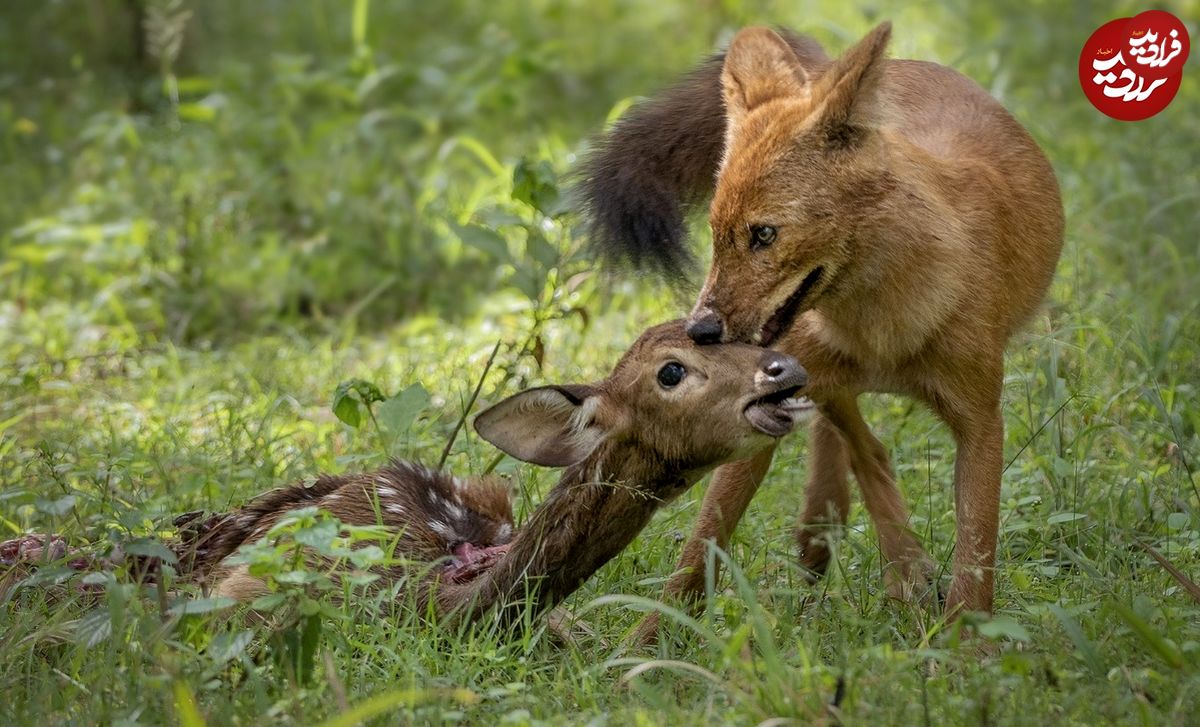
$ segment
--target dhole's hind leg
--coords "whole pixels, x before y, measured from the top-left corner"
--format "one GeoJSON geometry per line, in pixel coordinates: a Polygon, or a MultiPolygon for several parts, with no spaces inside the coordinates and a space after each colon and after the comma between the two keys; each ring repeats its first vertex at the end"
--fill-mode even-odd
{"type": "Polygon", "coordinates": [[[988,386],[977,386],[971,392],[942,392],[942,396],[933,397],[934,408],[951,429],[956,442],[955,483],[956,538],[952,566],[952,579],[945,605],[946,613],[953,617],[961,611],[991,611],[993,603],[993,580],[997,548],[1001,479],[1003,468],[1003,420],[1000,407],[1002,376],[998,370],[991,375],[988,386]]]}
{"type": "MultiPolygon", "coordinates": [[[[675,571],[666,584],[663,595],[664,601],[695,601],[704,591],[708,542],[713,541],[722,549],[727,548],[732,534],[769,468],[775,449],[774,445],[750,459],[721,466],[716,470],[703,500],[700,512],[692,533],[684,546],[675,571]]],[[[651,614],[642,621],[633,638],[634,643],[651,644],[657,636],[658,622],[657,614],[651,614]]]]}
{"type": "Polygon", "coordinates": [[[846,521],[850,504],[850,496],[848,480],[849,459],[846,445],[836,427],[824,416],[818,413],[810,423],[809,444],[809,471],[805,494],[805,508],[799,520],[795,533],[799,547],[801,564],[812,577],[824,575],[830,558],[830,541],[846,521]]]}
{"type": "Polygon", "coordinates": [[[890,595],[901,600],[923,600],[933,593],[931,580],[934,569],[932,561],[908,526],[909,514],[896,483],[887,450],[871,432],[862,417],[854,395],[844,394],[832,398],[822,405],[821,411],[842,435],[848,454],[849,464],[862,491],[864,503],[878,533],[882,554],[886,564],[885,581],[890,595]]]}

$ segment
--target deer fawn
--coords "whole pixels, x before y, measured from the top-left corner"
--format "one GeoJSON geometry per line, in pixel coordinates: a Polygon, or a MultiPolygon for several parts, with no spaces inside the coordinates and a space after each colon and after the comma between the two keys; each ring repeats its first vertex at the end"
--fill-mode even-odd
{"type": "MultiPolygon", "coordinates": [[[[712,265],[686,329],[697,342],[742,341],[770,345],[797,357],[812,377],[804,393],[817,403],[818,413],[811,425],[807,501],[796,531],[803,565],[817,575],[827,566],[826,529],[845,522],[849,505],[848,472],[853,472],[880,539],[891,594],[905,598],[930,593],[931,561],[914,535],[886,451],[864,423],[856,401],[861,392],[893,392],[923,401],[949,426],[957,444],[955,475],[956,543],[946,610],[991,610],[1004,440],[1000,405],[1005,344],[1039,306],[1055,270],[1063,239],[1063,212],[1054,172],[1032,138],[995,100],[970,79],[935,63],[884,59],[891,26],[885,22],[832,62],[812,39],[759,27],[740,30],[723,56],[711,59],[674,88],[632,110],[601,140],[583,169],[582,194],[597,242],[607,254],[675,275],[687,267],[682,210],[711,192],[712,265]]],[[[773,446],[753,458],[718,469],[667,592],[684,597],[701,587],[705,540],[724,546],[769,466],[773,446]]],[[[648,622],[642,635],[652,639],[654,623],[648,622]]]]}
{"type": "MultiPolygon", "coordinates": [[[[514,533],[507,491],[492,481],[456,478],[400,461],[371,474],[320,478],[312,487],[296,486],[268,493],[241,510],[200,524],[182,522],[190,532],[187,560],[221,594],[245,601],[266,591],[267,585],[238,566],[226,566],[223,561],[241,544],[262,537],[287,511],[310,504],[328,510],[348,524],[382,524],[398,530],[397,555],[419,561],[445,560],[445,569],[433,568],[419,586],[423,599],[433,599],[439,611],[473,619],[499,603],[509,615],[529,605],[540,612],[554,606],[631,542],[661,505],[680,494],[714,467],[750,456],[791,431],[795,422],[809,413],[811,403],[794,397],[808,379],[803,369],[791,356],[745,344],[696,345],[686,334],[681,320],[648,329],[619,361],[608,378],[594,384],[539,387],[516,394],[480,414],[473,425],[480,436],[512,456],[537,465],[565,468],[562,477],[520,530],[514,533]]],[[[402,572],[391,568],[382,575],[397,578],[402,572]]]]}

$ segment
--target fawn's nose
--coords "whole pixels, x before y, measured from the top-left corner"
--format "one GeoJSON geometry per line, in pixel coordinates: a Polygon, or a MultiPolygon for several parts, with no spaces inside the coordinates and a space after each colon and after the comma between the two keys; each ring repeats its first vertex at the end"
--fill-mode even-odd
{"type": "Polygon", "coordinates": [[[719,343],[723,337],[724,329],[723,322],[720,316],[710,308],[705,307],[694,311],[688,320],[685,329],[687,335],[696,343],[702,345],[706,344],[719,343]]]}
{"type": "Polygon", "coordinates": [[[769,385],[783,387],[805,386],[808,381],[808,375],[806,371],[796,359],[788,355],[774,351],[768,351],[763,354],[759,364],[759,371],[755,381],[760,385],[769,385]]]}

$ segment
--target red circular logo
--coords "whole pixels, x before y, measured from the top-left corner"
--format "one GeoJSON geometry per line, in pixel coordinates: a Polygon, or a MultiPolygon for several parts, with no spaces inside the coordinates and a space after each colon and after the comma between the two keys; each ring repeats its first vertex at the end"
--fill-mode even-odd
{"type": "Polygon", "coordinates": [[[1114,19],[1098,28],[1084,44],[1079,61],[1080,82],[1086,96],[1097,109],[1116,120],[1130,121],[1146,119],[1160,112],[1173,100],[1181,84],[1183,67],[1190,49],[1189,35],[1182,22],[1171,13],[1152,9],[1131,18],[1114,19]]]}

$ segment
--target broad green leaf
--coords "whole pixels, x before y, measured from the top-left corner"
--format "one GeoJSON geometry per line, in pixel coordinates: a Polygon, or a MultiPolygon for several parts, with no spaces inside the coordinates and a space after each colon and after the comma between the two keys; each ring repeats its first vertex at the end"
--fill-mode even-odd
{"type": "Polygon", "coordinates": [[[531,227],[528,232],[527,247],[527,254],[539,263],[543,269],[548,270],[556,266],[559,262],[559,252],[545,237],[540,230],[531,227]]]}
{"type": "Polygon", "coordinates": [[[257,597],[249,606],[255,611],[271,611],[282,605],[286,599],[286,595],[282,593],[274,593],[257,597]]]}
{"type": "Polygon", "coordinates": [[[1030,641],[1030,636],[1027,630],[1013,619],[1002,616],[997,616],[977,626],[978,632],[985,637],[994,639],[1007,638],[1018,641],[1026,642],[1030,641]]]}
{"type": "Polygon", "coordinates": [[[82,618],[76,625],[75,638],[76,642],[90,648],[108,639],[112,632],[111,613],[105,609],[94,609],[82,618]]]}
{"type": "Polygon", "coordinates": [[[1167,520],[1167,525],[1170,530],[1181,530],[1187,527],[1190,522],[1191,518],[1187,513],[1179,512],[1173,512],[1168,515],[1167,520]]]}
{"type": "Polygon", "coordinates": [[[226,597],[211,597],[190,600],[178,601],[168,609],[168,614],[174,616],[201,614],[222,610],[236,605],[237,600],[226,597]]]}
{"type": "Polygon", "coordinates": [[[346,385],[342,384],[336,389],[332,405],[333,412],[338,419],[351,427],[358,428],[362,422],[362,416],[359,401],[351,395],[346,385]]]}
{"type": "Polygon", "coordinates": [[[254,632],[249,630],[243,630],[235,632],[227,632],[216,635],[208,645],[206,652],[210,659],[217,664],[223,664],[239,656],[253,640],[254,632]]]}
{"type": "Polygon", "coordinates": [[[382,403],[378,410],[378,418],[381,426],[394,437],[398,436],[408,430],[428,405],[430,401],[430,395],[420,383],[413,383],[390,399],[382,403]]]}
{"type": "Polygon", "coordinates": [[[124,545],[123,548],[126,553],[146,557],[151,557],[158,558],[166,563],[173,563],[177,562],[177,558],[175,554],[165,546],[162,542],[148,538],[133,541],[124,545]]]}
{"type": "Polygon", "coordinates": [[[62,516],[67,514],[74,508],[76,500],[75,495],[67,495],[53,500],[41,499],[35,502],[35,508],[39,511],[46,514],[54,516],[62,516]]]}
{"type": "Polygon", "coordinates": [[[485,254],[497,262],[502,262],[510,260],[510,254],[506,240],[498,233],[490,229],[477,225],[455,225],[454,228],[457,235],[463,243],[485,254]]]}
{"type": "Polygon", "coordinates": [[[544,160],[534,162],[524,159],[515,166],[513,177],[513,198],[529,205],[548,216],[556,212],[559,202],[559,195],[556,176],[549,162],[544,160]]]}

